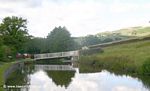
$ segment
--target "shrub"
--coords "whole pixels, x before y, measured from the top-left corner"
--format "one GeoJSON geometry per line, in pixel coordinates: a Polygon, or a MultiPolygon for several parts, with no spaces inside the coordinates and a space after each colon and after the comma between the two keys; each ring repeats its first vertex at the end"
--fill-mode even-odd
{"type": "Polygon", "coordinates": [[[82,55],[90,55],[98,53],[102,53],[104,51],[100,48],[91,48],[89,49],[81,50],[80,53],[82,55]]]}
{"type": "Polygon", "coordinates": [[[0,47],[0,61],[8,61],[8,57],[11,56],[12,52],[12,50],[7,46],[4,45],[0,47]]]}
{"type": "Polygon", "coordinates": [[[150,58],[149,58],[143,63],[142,68],[142,73],[145,74],[150,75],[150,58]]]}

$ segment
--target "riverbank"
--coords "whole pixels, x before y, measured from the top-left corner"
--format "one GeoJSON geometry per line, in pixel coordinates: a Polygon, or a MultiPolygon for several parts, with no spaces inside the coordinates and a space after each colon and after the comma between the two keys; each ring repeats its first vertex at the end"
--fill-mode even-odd
{"type": "Polygon", "coordinates": [[[11,62],[5,62],[1,63],[0,70],[0,91],[4,91],[3,86],[5,84],[4,75],[5,71],[10,67],[11,67],[11,65],[21,62],[23,62],[34,61],[31,59],[22,59],[22,60],[11,62]]]}
{"type": "Polygon", "coordinates": [[[103,48],[104,52],[86,56],[81,56],[79,61],[80,71],[84,72],[89,71],[93,72],[96,71],[102,71],[100,70],[105,69],[109,71],[127,74],[138,75],[136,74],[145,75],[150,75],[150,40],[142,40],[144,41],[139,41],[131,42],[123,44],[114,45],[106,47],[103,48]]]}

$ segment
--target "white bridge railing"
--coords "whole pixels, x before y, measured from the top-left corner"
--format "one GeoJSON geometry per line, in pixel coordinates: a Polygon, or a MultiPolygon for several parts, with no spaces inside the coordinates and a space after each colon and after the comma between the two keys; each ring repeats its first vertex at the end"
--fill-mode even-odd
{"type": "Polygon", "coordinates": [[[70,51],[66,52],[62,52],[52,53],[38,54],[35,54],[34,57],[35,60],[46,59],[57,58],[66,57],[70,57],[79,56],[79,52],[77,51],[70,51]]]}

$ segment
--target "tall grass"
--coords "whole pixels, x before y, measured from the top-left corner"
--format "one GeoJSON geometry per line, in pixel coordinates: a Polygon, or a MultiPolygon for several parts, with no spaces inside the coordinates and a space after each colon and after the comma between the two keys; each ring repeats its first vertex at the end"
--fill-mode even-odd
{"type": "Polygon", "coordinates": [[[107,47],[106,46],[103,50],[105,51],[102,53],[98,53],[93,55],[87,56],[81,56],[79,61],[80,67],[82,71],[89,70],[91,71],[91,67],[94,67],[98,69],[106,69],[110,71],[118,71],[126,73],[135,74],[142,74],[146,72],[144,71],[148,72],[145,74],[149,74],[150,70],[150,40],[142,40],[144,41],[139,41],[130,43],[114,45],[107,47]],[[144,68],[146,64],[147,68],[144,68]]]}

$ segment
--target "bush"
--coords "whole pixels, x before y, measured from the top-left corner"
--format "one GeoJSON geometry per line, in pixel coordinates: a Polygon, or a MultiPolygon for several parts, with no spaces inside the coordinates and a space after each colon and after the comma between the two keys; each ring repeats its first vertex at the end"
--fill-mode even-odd
{"type": "Polygon", "coordinates": [[[102,53],[103,51],[103,49],[99,48],[92,48],[88,49],[82,50],[80,52],[81,55],[90,55],[98,53],[102,53]]]}
{"type": "Polygon", "coordinates": [[[0,61],[8,61],[8,56],[11,56],[12,52],[10,48],[7,46],[4,45],[0,47],[0,61]]]}
{"type": "Polygon", "coordinates": [[[148,75],[150,75],[150,58],[149,58],[143,63],[142,68],[142,73],[148,75]]]}

